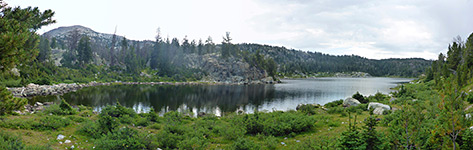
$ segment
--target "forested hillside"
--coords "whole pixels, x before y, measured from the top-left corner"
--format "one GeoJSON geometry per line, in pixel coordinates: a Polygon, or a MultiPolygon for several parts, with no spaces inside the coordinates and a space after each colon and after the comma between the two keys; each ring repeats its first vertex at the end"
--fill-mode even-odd
{"type": "Polygon", "coordinates": [[[348,55],[338,56],[325,54],[317,52],[305,52],[297,50],[289,49],[282,47],[278,47],[266,45],[254,44],[239,44],[239,49],[248,51],[249,53],[253,53],[260,51],[266,56],[272,57],[279,66],[279,71],[283,73],[290,74],[296,73],[298,72],[307,74],[312,73],[313,74],[323,72],[365,72],[375,76],[392,76],[415,77],[423,73],[426,67],[430,65],[431,61],[419,58],[399,59],[394,58],[392,59],[380,59],[382,60],[369,59],[354,55],[348,55]]]}
{"type": "MultiPolygon", "coordinates": [[[[56,64],[71,68],[76,68],[81,62],[77,59],[83,56],[77,50],[81,37],[89,37],[92,51],[91,63],[97,65],[106,65],[117,70],[133,74],[138,74],[144,69],[149,68],[157,71],[158,76],[173,76],[177,74],[189,78],[200,79],[205,76],[212,73],[207,69],[216,69],[215,67],[211,68],[204,66],[210,62],[209,58],[213,58],[218,62],[234,61],[249,65],[248,69],[258,70],[262,72],[261,77],[271,76],[275,77],[277,71],[282,75],[305,74],[314,74],[322,72],[334,73],[339,72],[365,72],[375,76],[392,76],[413,77],[422,74],[425,69],[431,62],[420,58],[404,59],[392,59],[374,60],[352,55],[350,56],[336,56],[324,54],[316,52],[307,52],[279,47],[256,44],[232,44],[230,34],[226,34],[223,40],[220,44],[214,42],[210,36],[205,40],[191,40],[187,38],[180,40],[176,38],[164,38],[158,33],[155,41],[139,41],[126,39],[125,37],[112,34],[97,33],[91,29],[81,26],[71,26],[69,27],[61,27],[44,33],[43,37],[51,41],[50,44],[55,54],[53,58],[56,62],[56,64]]],[[[238,70],[233,66],[217,67],[224,70],[211,78],[218,80],[230,80],[222,76],[242,78],[242,75],[232,73],[238,70]]]]}
{"type": "Polygon", "coordinates": [[[39,39],[39,52],[33,61],[15,67],[12,71],[3,73],[1,80],[2,85],[11,86],[21,86],[29,83],[46,84],[61,82],[120,81],[194,81],[240,83],[252,83],[269,82],[283,76],[297,76],[301,77],[322,73],[326,74],[342,72],[366,72],[373,76],[391,76],[414,77],[423,73],[426,67],[430,65],[431,61],[418,58],[406,59],[390,59],[374,60],[352,55],[348,56],[336,56],[314,52],[307,52],[279,47],[256,44],[233,44],[229,32],[227,32],[220,43],[214,42],[211,36],[204,40],[191,40],[186,37],[181,40],[174,38],[163,38],[158,31],[155,41],[143,41],[131,40],[119,35],[99,33],[89,28],[77,25],[68,27],[61,27],[44,33],[39,39]]]}

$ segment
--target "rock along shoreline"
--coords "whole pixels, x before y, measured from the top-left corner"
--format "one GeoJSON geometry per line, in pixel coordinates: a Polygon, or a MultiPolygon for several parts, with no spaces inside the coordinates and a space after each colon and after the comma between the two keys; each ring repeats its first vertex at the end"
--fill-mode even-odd
{"type": "Polygon", "coordinates": [[[240,83],[216,82],[121,82],[121,81],[102,83],[93,81],[88,83],[71,83],[69,84],[63,83],[51,85],[39,85],[31,83],[24,87],[19,87],[7,88],[11,93],[12,91],[13,96],[18,97],[25,98],[37,96],[57,95],[61,95],[66,93],[73,92],[82,88],[88,87],[99,86],[122,85],[236,85],[259,84],[274,84],[278,82],[262,82],[240,83]]]}

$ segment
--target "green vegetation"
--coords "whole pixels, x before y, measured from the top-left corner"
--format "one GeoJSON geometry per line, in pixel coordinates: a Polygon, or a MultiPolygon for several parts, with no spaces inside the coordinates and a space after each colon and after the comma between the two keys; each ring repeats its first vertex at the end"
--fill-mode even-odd
{"type": "Polygon", "coordinates": [[[458,38],[448,47],[447,56],[440,54],[438,60],[434,61],[424,76],[410,84],[401,85],[392,97],[378,93],[373,96],[365,97],[357,92],[353,97],[364,102],[380,102],[390,105],[393,109],[378,116],[373,114],[372,110],[367,110],[367,104],[344,108],[341,101],[330,102],[323,107],[308,105],[303,106],[297,111],[276,111],[267,113],[241,114],[229,113],[222,117],[208,116],[193,118],[177,112],[168,112],[159,117],[154,111],[139,114],[119,104],[102,108],[99,114],[94,113],[92,109],[84,106],[73,108],[65,100],[35,113],[23,115],[16,114],[13,110],[21,110],[26,103],[25,99],[14,98],[3,86],[21,86],[32,82],[42,84],[66,82],[113,81],[199,80],[203,73],[199,70],[186,67],[183,57],[221,52],[220,56],[224,59],[240,59],[274,75],[278,65],[281,74],[298,74],[303,73],[362,71],[377,76],[413,76],[421,74],[424,66],[431,62],[420,59],[406,59],[371,60],[355,56],[330,56],[319,53],[292,51],[282,48],[252,44],[233,45],[228,32],[221,45],[215,45],[209,36],[205,43],[190,41],[186,37],[181,44],[177,38],[162,40],[159,33],[155,42],[142,46],[137,42],[124,39],[119,44],[114,34],[108,53],[100,52],[103,60],[110,62],[109,66],[90,61],[93,57],[91,52],[94,48],[87,37],[80,35],[76,29],[66,39],[42,39],[34,32],[42,26],[55,22],[51,18],[54,13],[50,10],[41,12],[36,8],[10,8],[0,0],[0,46],[0,79],[2,87],[0,89],[0,149],[62,149],[67,148],[90,149],[249,149],[445,149],[470,149],[473,144],[471,112],[471,92],[473,85],[473,35],[472,33],[465,42],[458,38]],[[48,55],[51,47],[60,47],[65,50],[61,67],[56,66],[48,55]],[[59,135],[66,135],[64,139],[57,138],[59,135]],[[139,71],[150,76],[138,75],[139,71]],[[15,67],[20,70],[18,75],[15,67]]]}

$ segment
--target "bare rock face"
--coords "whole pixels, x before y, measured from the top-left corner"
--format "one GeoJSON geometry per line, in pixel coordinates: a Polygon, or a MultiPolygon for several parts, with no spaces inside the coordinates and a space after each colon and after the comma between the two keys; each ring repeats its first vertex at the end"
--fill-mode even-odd
{"type": "Polygon", "coordinates": [[[207,75],[203,77],[202,81],[207,82],[227,83],[238,84],[250,84],[273,83],[273,79],[269,77],[266,71],[252,66],[243,60],[231,57],[224,59],[216,54],[207,54],[202,56],[192,55],[188,56],[186,59],[190,61],[188,68],[193,68],[200,69],[207,75]]]}
{"type": "Polygon", "coordinates": [[[358,100],[350,97],[346,99],[345,99],[343,103],[343,106],[346,107],[356,106],[360,104],[361,104],[358,100]]]}

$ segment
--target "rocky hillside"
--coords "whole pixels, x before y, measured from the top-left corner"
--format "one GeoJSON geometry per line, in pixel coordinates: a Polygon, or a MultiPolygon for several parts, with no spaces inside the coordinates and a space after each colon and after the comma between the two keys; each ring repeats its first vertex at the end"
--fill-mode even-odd
{"type": "Polygon", "coordinates": [[[345,72],[363,72],[375,76],[393,76],[414,77],[420,75],[430,65],[432,61],[417,58],[407,59],[391,59],[375,60],[352,55],[346,56],[337,56],[324,54],[316,52],[309,52],[266,45],[254,44],[214,44],[213,41],[199,42],[185,38],[181,41],[176,38],[170,39],[161,39],[157,42],[147,40],[143,41],[129,40],[117,35],[113,41],[114,34],[98,33],[87,27],[77,26],[61,27],[44,33],[43,37],[56,41],[57,45],[53,49],[53,56],[57,65],[61,65],[61,60],[66,52],[70,52],[76,47],[79,37],[86,36],[90,38],[93,55],[93,64],[111,66],[118,68],[118,72],[130,72],[134,74],[144,74],[130,69],[141,70],[148,68],[159,71],[155,75],[172,77],[195,78],[199,80],[218,82],[238,83],[269,82],[271,73],[277,72],[281,74],[314,74],[324,72],[332,73],[345,72]],[[223,57],[224,48],[231,49],[229,57],[223,57]]]}
{"type": "MultiPolygon", "coordinates": [[[[211,82],[237,83],[241,84],[252,83],[272,83],[273,80],[264,69],[253,66],[239,57],[231,57],[223,59],[217,51],[209,52],[203,54],[199,54],[186,52],[183,44],[176,47],[168,47],[164,49],[157,50],[155,41],[146,41],[126,40],[133,49],[138,61],[138,65],[142,65],[145,67],[152,67],[153,57],[159,57],[158,59],[167,61],[159,64],[163,68],[155,68],[158,70],[172,70],[165,76],[178,76],[185,73],[192,72],[196,77],[204,81],[211,82]],[[154,56],[157,52],[159,56],[154,56]]],[[[59,65],[65,51],[70,51],[74,42],[74,33],[81,36],[86,36],[90,38],[92,45],[91,45],[94,55],[93,63],[97,65],[110,65],[110,51],[113,41],[113,34],[98,33],[87,27],[76,25],[77,26],[60,27],[44,33],[42,36],[48,38],[51,42],[54,38],[58,44],[57,48],[53,48],[53,59],[56,60],[56,64],[59,65]]],[[[127,49],[123,53],[122,41],[124,37],[117,34],[114,47],[116,60],[119,67],[126,68],[125,63],[126,59],[120,59],[121,55],[127,53],[132,50],[127,49]]],[[[167,39],[168,44],[171,46],[175,45],[173,39],[172,43],[167,39]]],[[[214,45],[215,50],[221,47],[218,45],[214,45]]]]}

